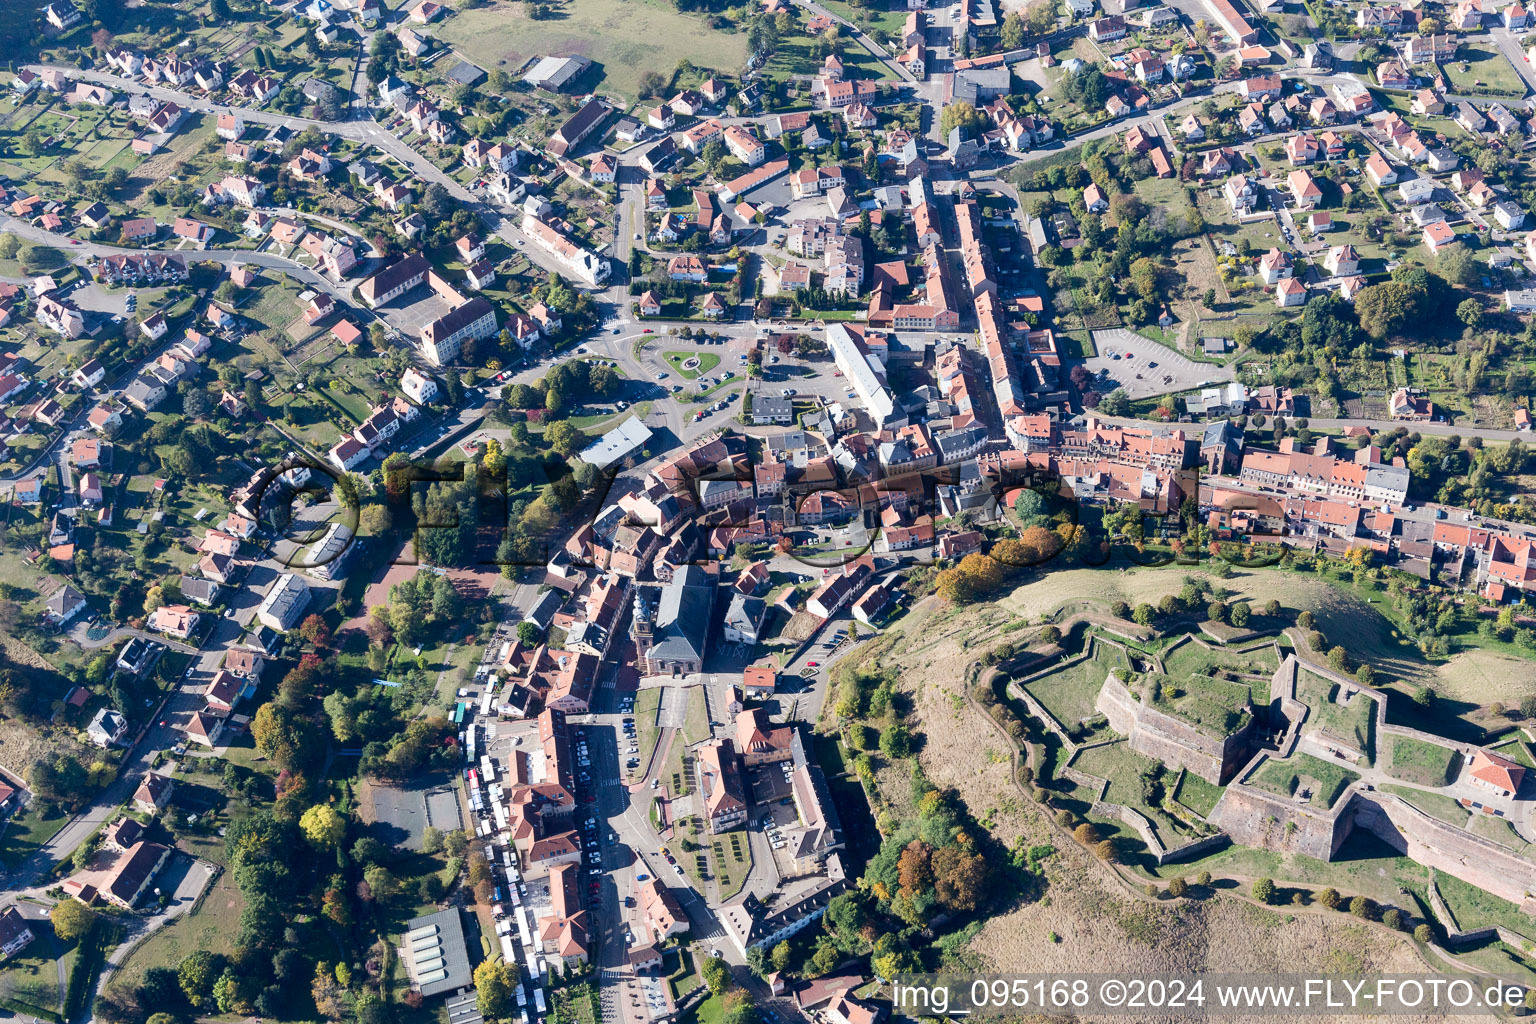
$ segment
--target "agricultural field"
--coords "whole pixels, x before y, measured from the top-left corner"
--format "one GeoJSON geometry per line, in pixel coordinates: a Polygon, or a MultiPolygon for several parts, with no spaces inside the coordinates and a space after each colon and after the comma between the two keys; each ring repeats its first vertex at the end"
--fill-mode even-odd
{"type": "Polygon", "coordinates": [[[734,73],[746,62],[745,35],[705,29],[700,18],[679,13],[671,6],[650,0],[628,3],[618,0],[584,0],[557,4],[553,17],[536,21],[528,18],[525,4],[501,2],[485,7],[460,11],[434,29],[434,35],[485,70],[516,70],[534,56],[554,53],[587,55],[602,71],[601,90],[616,93],[631,101],[638,99],[640,75],[653,70],[666,75],[681,61],[734,73]],[[643,22],[644,32],[635,30],[643,22]]]}

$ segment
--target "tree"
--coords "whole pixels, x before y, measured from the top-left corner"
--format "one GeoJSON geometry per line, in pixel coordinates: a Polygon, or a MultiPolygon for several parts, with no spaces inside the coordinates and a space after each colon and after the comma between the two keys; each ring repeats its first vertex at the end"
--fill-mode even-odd
{"type": "Polygon", "coordinates": [[[1076,827],[1073,834],[1075,839],[1086,847],[1101,841],[1102,837],[1097,828],[1090,823],[1084,822],[1076,827]]]}
{"type": "Polygon", "coordinates": [[[905,725],[898,723],[886,729],[882,734],[880,740],[880,750],[888,758],[895,760],[910,756],[912,748],[910,732],[905,725]]]}
{"type": "Polygon", "coordinates": [[[1099,402],[1098,411],[1110,416],[1124,416],[1130,412],[1130,400],[1128,395],[1122,388],[1118,388],[1106,395],[1099,402]]]}
{"type": "Polygon", "coordinates": [[[789,965],[793,956],[793,951],[787,940],[782,940],[773,949],[771,955],[771,962],[774,971],[783,972],[789,965]]]}
{"type": "Polygon", "coordinates": [[[519,643],[525,647],[531,648],[537,645],[542,637],[542,632],[536,624],[528,621],[518,623],[517,636],[519,643]]]}
{"type": "Polygon", "coordinates": [[[1027,34],[1027,26],[1023,16],[1016,11],[1006,15],[1001,30],[1001,42],[1005,50],[1016,50],[1022,47],[1027,34]]]}
{"type": "Polygon", "coordinates": [[[1363,919],[1371,919],[1374,909],[1374,902],[1363,896],[1356,896],[1350,902],[1349,908],[1351,915],[1363,919]]]}
{"type": "Polygon", "coordinates": [[[1382,923],[1392,930],[1397,931],[1402,930],[1403,919],[1401,911],[1395,908],[1391,908],[1383,913],[1381,919],[1382,923]]]}
{"type": "Polygon", "coordinates": [[[580,429],[568,421],[562,420],[550,424],[544,431],[544,440],[555,452],[565,457],[570,457],[587,445],[590,438],[580,429]]]}
{"type": "Polygon", "coordinates": [[[712,994],[718,995],[725,991],[731,984],[731,977],[728,965],[721,957],[711,957],[705,960],[701,968],[701,974],[712,994]]]}
{"type": "Polygon", "coordinates": [[[1167,889],[1168,893],[1171,897],[1178,898],[1184,897],[1188,891],[1188,884],[1183,877],[1175,877],[1169,881],[1167,889]]]}
{"type": "Polygon", "coordinates": [[[305,811],[300,819],[299,825],[307,840],[319,849],[327,850],[335,848],[345,838],[346,822],[333,806],[326,804],[317,804],[305,811]]]}
{"type": "Polygon", "coordinates": [[[1421,923],[1413,929],[1413,935],[1416,941],[1423,943],[1430,943],[1433,939],[1433,931],[1429,924],[1425,923],[1421,923]]]}
{"type": "Polygon", "coordinates": [[[75,942],[88,934],[95,922],[96,916],[82,904],[72,899],[64,899],[53,907],[49,913],[50,921],[58,938],[67,943],[75,942]]]}
{"type": "Polygon", "coordinates": [[[983,116],[972,103],[965,101],[958,101],[945,106],[941,115],[941,131],[946,137],[956,128],[960,128],[964,132],[974,132],[982,127],[984,120],[983,116]]]}
{"type": "Polygon", "coordinates": [[[318,613],[311,613],[302,621],[299,631],[301,637],[314,646],[324,646],[330,639],[330,631],[322,615],[318,613]]]}
{"type": "Polygon", "coordinates": [[[1470,329],[1475,331],[1481,326],[1484,315],[1482,304],[1476,298],[1466,298],[1456,308],[1456,317],[1470,329]]]}
{"type": "Polygon", "coordinates": [[[184,994],[194,1008],[205,1010],[213,1007],[213,987],[223,970],[223,958],[205,950],[195,950],[181,961],[177,971],[179,983],[184,994]]]}
{"type": "Polygon", "coordinates": [[[1108,840],[1104,840],[1095,845],[1094,850],[1096,855],[1099,859],[1112,864],[1119,862],[1119,854],[1118,849],[1112,841],[1108,840]]]}
{"type": "Polygon", "coordinates": [[[436,854],[442,850],[444,841],[444,835],[441,829],[428,825],[422,832],[422,852],[428,854],[436,854]]]}
{"type": "Polygon", "coordinates": [[[1258,878],[1252,885],[1252,897],[1259,902],[1267,904],[1272,903],[1276,894],[1276,888],[1272,880],[1268,878],[1258,878]]]}
{"type": "Polygon", "coordinates": [[[477,994],[477,1008],[482,1017],[489,1020],[505,1019],[510,1013],[513,977],[510,965],[503,961],[488,960],[482,962],[474,971],[473,978],[477,994]]]}

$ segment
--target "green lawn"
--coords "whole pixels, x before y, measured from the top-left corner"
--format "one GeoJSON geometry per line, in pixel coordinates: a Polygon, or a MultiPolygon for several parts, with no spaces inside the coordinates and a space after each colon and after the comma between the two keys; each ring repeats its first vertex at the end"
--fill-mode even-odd
{"type": "Polygon", "coordinates": [[[134,950],[127,960],[106,982],[105,988],[123,994],[131,993],[142,980],[145,971],[154,966],[174,967],[191,952],[199,949],[227,955],[233,951],[239,934],[239,918],[245,902],[232,877],[225,873],[215,880],[196,911],[173,922],[154,934],[134,950]]]}
{"type": "Polygon", "coordinates": [[[1304,670],[1298,672],[1297,698],[1312,707],[1319,729],[1339,742],[1353,746],[1372,757],[1373,751],[1371,742],[1375,709],[1374,701],[1357,693],[1345,706],[1331,700],[1339,688],[1330,681],[1304,670]]]}
{"type": "Polygon", "coordinates": [[[1414,807],[1435,818],[1458,827],[1465,827],[1470,813],[1453,798],[1439,793],[1432,793],[1408,787],[1389,785],[1383,785],[1381,790],[1400,797],[1414,807]]]}
{"type": "Polygon", "coordinates": [[[1249,685],[1203,675],[1167,676],[1149,674],[1141,687],[1143,698],[1148,698],[1153,681],[1158,684],[1157,699],[1147,701],[1161,711],[1178,717],[1211,735],[1229,735],[1243,728],[1251,717],[1246,705],[1252,700],[1249,685]]]}
{"type": "MultiPolygon", "coordinates": [[[[796,76],[810,76],[819,73],[822,62],[813,54],[813,39],[802,33],[782,38],[764,68],[765,77],[783,81],[796,76]]],[[[892,80],[894,76],[886,66],[856,42],[849,40],[844,47],[840,57],[850,79],[892,80]]]]}
{"type": "Polygon", "coordinates": [[[1490,746],[1487,749],[1517,762],[1529,768],[1536,768],[1536,763],[1533,759],[1525,743],[1516,737],[1505,742],[1490,746]]]}
{"type": "Polygon", "coordinates": [[[1442,786],[1447,784],[1454,773],[1453,767],[1460,756],[1453,749],[1410,737],[1395,736],[1389,738],[1387,769],[1389,774],[1404,781],[1426,786],[1442,786]]]}
{"type": "Polygon", "coordinates": [[[1516,851],[1529,858],[1531,854],[1531,845],[1515,831],[1510,822],[1505,818],[1489,814],[1474,813],[1468,824],[1469,830],[1475,834],[1516,851]]]}
{"type": "Polygon", "coordinates": [[[1443,872],[1436,874],[1436,884],[1462,930],[1473,930],[1488,926],[1501,925],[1523,935],[1530,936],[1536,935],[1536,927],[1529,916],[1522,914],[1518,906],[1443,872]]]}
{"type": "Polygon", "coordinates": [[[1197,775],[1186,770],[1183,774],[1174,797],[1179,803],[1202,816],[1208,816],[1222,795],[1223,789],[1214,785],[1197,775]]]}
{"type": "Polygon", "coordinates": [[[660,730],[657,724],[657,714],[661,688],[653,688],[640,691],[636,694],[634,716],[638,741],[639,755],[642,769],[648,766],[658,740],[660,730]]]}
{"type": "Polygon", "coordinates": [[[21,811],[11,817],[0,837],[0,862],[13,869],[34,852],[63,826],[68,816],[61,810],[53,807],[47,815],[30,808],[21,811]]]}
{"type": "MultiPolygon", "coordinates": [[[[1094,776],[1108,780],[1109,784],[1103,798],[1107,802],[1121,804],[1137,810],[1151,819],[1169,842],[1178,834],[1176,822],[1159,807],[1151,805],[1147,800],[1143,777],[1158,768],[1159,762],[1133,751],[1127,742],[1119,741],[1082,750],[1071,762],[1070,766],[1094,776]]],[[[1165,773],[1166,782],[1172,782],[1172,773],[1165,773]]]]}
{"type": "Polygon", "coordinates": [[[57,962],[53,955],[55,940],[46,927],[40,928],[34,925],[36,938],[32,944],[0,966],[0,992],[6,993],[7,997],[47,1010],[58,1010],[64,994],[59,985],[57,962]]]}
{"type": "Polygon", "coordinates": [[[1124,654],[1119,648],[1101,643],[1093,643],[1093,656],[1031,681],[1024,687],[1069,730],[1095,714],[1095,702],[1110,669],[1124,670],[1128,667],[1124,654]]]}
{"type": "Polygon", "coordinates": [[[1247,781],[1256,788],[1284,796],[1295,796],[1304,785],[1310,792],[1309,801],[1314,807],[1325,810],[1332,806],[1348,784],[1358,780],[1359,776],[1352,771],[1304,753],[1298,753],[1287,759],[1270,759],[1247,781]]]}
{"type": "Polygon", "coordinates": [[[1271,675],[1279,668],[1279,661],[1273,645],[1268,643],[1245,650],[1236,650],[1223,648],[1211,649],[1191,640],[1182,643],[1163,658],[1164,671],[1175,679],[1192,675],[1210,675],[1219,670],[1228,670],[1248,674],[1271,675]]]}
{"type": "Polygon", "coordinates": [[[698,353],[674,350],[665,352],[663,357],[680,375],[687,379],[695,379],[702,375],[707,374],[718,366],[720,362],[720,355],[713,353],[698,353]],[[692,358],[697,358],[699,362],[696,368],[686,369],[683,364],[692,358]]]}
{"type": "Polygon", "coordinates": [[[437,37],[486,70],[513,70],[533,56],[554,53],[580,53],[592,59],[603,71],[603,90],[620,93],[630,101],[638,97],[640,76],[651,70],[666,76],[681,61],[734,74],[746,60],[746,35],[706,29],[700,17],[679,13],[672,5],[649,0],[583,0],[579,3],[556,4],[553,17],[536,21],[528,18],[525,3],[500,3],[472,10],[460,10],[433,30],[437,37]]]}
{"type": "Polygon", "coordinates": [[[1458,53],[1457,58],[1441,65],[1449,81],[1451,92],[1522,97],[1526,91],[1519,74],[1506,58],[1491,46],[1478,46],[1463,44],[1458,53]]]}

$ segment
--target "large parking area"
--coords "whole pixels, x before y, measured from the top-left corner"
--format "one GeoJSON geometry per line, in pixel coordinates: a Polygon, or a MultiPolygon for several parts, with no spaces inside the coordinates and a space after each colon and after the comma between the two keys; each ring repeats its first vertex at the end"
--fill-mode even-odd
{"type": "Polygon", "coordinates": [[[1195,361],[1153,340],[1128,330],[1118,328],[1092,332],[1098,355],[1083,362],[1088,371],[1124,390],[1133,399],[1186,391],[1233,379],[1233,370],[1229,367],[1195,361]]]}

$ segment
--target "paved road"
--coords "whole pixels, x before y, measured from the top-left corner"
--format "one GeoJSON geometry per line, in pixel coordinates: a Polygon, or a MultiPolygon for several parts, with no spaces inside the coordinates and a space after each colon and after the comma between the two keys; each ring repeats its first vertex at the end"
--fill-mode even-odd
{"type": "MultiPolygon", "coordinates": [[[[349,300],[351,283],[339,283],[289,258],[272,253],[247,250],[224,250],[213,248],[181,252],[189,261],[202,260],[218,263],[226,267],[246,265],[285,273],[307,286],[320,289],[340,300],[349,300]]],[[[59,248],[74,260],[86,255],[101,257],[117,254],[139,254],[139,249],[82,241],[65,235],[49,232],[7,214],[0,213],[0,231],[12,232],[25,239],[59,248]]]]}

